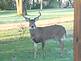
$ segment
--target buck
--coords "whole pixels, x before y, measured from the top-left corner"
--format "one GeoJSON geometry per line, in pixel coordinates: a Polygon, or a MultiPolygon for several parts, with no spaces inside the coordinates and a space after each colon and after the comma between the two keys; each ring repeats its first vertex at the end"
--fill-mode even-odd
{"type": "Polygon", "coordinates": [[[33,41],[35,50],[34,54],[36,57],[37,45],[38,43],[42,43],[42,50],[44,50],[45,44],[48,39],[54,39],[58,40],[58,41],[60,45],[61,50],[63,53],[64,45],[64,41],[63,37],[66,35],[66,31],[65,28],[61,25],[54,25],[43,27],[37,27],[35,23],[39,18],[41,16],[41,12],[38,13],[40,14],[36,17],[32,19],[31,19],[27,16],[23,15],[25,16],[23,16],[28,23],[29,21],[29,28],[31,29],[29,29],[32,41],[33,41]]]}

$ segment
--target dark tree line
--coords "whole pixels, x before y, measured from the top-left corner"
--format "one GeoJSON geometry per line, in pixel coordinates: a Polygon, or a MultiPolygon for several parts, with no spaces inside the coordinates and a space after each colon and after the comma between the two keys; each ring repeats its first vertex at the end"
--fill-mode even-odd
{"type": "Polygon", "coordinates": [[[0,8],[1,10],[8,9],[15,9],[15,5],[16,6],[14,1],[12,0],[0,0],[0,8]]]}
{"type": "MultiPolygon", "coordinates": [[[[0,8],[1,10],[8,9],[16,9],[16,4],[15,0],[0,0],[0,8]]],[[[59,9],[62,5],[61,0],[59,0],[59,2],[56,1],[58,0],[43,0],[42,4],[43,6],[43,8],[55,8],[59,7],[59,9]]],[[[31,5],[29,2],[29,0],[25,0],[25,7],[28,9],[39,9],[40,7],[40,2],[39,4],[38,0],[36,1],[38,2],[34,2],[36,0],[33,0],[33,2],[31,5]]],[[[68,3],[67,1],[65,7],[68,7],[70,3],[72,5],[73,5],[71,1],[73,0],[67,0],[70,2],[68,3]]],[[[64,6],[64,5],[63,4],[63,6],[64,6]]]]}

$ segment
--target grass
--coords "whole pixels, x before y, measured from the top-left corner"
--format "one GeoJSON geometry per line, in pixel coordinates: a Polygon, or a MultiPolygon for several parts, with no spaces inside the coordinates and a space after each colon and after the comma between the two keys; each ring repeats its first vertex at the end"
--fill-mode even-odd
{"type": "MultiPolygon", "coordinates": [[[[59,53],[60,51],[59,44],[55,43],[57,42],[52,42],[52,41],[47,43],[45,48],[46,52],[46,56],[44,57],[42,56],[41,45],[39,45],[39,49],[38,54],[39,52],[37,59],[34,59],[33,56],[33,51],[34,53],[32,42],[30,41],[32,41],[30,37],[31,36],[27,36],[26,34],[28,34],[26,31],[25,35],[25,36],[21,36],[17,34],[16,36],[13,34],[14,37],[9,36],[7,36],[11,38],[6,39],[1,39],[0,42],[0,60],[3,61],[11,61],[13,56],[15,55],[16,57],[16,61],[73,61],[73,53],[72,38],[72,30],[67,36],[65,42],[64,55],[61,57],[59,53]],[[18,36],[19,36],[21,37],[16,37],[18,36]]],[[[9,34],[9,31],[5,31],[8,32],[9,34]]]]}
{"type": "MultiPolygon", "coordinates": [[[[73,44],[72,40],[73,42],[73,37],[72,30],[73,26],[69,26],[71,27],[69,28],[66,27],[68,24],[67,25],[63,24],[61,25],[65,26],[67,29],[67,34],[64,44],[65,44],[64,51],[64,55],[62,56],[60,56],[59,51],[60,53],[60,48],[58,43],[56,42],[52,42],[52,41],[51,39],[49,43],[48,41],[45,48],[46,52],[46,56],[44,58],[42,55],[41,45],[37,45],[39,46],[38,51],[38,56],[35,60],[33,57],[33,51],[34,53],[32,41],[30,37],[28,29],[26,29],[26,32],[25,32],[23,37],[23,33],[21,36],[20,33],[18,30],[19,29],[15,29],[0,31],[0,60],[3,61],[12,61],[13,58],[12,58],[15,54],[16,60],[17,61],[73,61],[73,46],[72,42],[73,44]]],[[[71,23],[70,25],[72,25],[71,23]]]]}
{"type": "MultiPolygon", "coordinates": [[[[50,19],[63,17],[69,15],[73,15],[73,9],[45,9],[43,10],[42,11],[42,15],[40,19],[40,20],[43,19],[50,19]]],[[[25,19],[21,16],[17,16],[15,9],[13,12],[13,10],[9,11],[11,10],[4,11],[6,10],[2,11],[0,11],[0,24],[7,23],[12,23],[23,22],[24,20],[25,19]]],[[[38,15],[38,11],[40,10],[28,10],[28,16],[30,16],[32,18],[36,17],[38,15]]]]}
{"type": "MultiPolygon", "coordinates": [[[[74,58],[73,53],[73,33],[72,35],[73,31],[73,22],[70,22],[66,23],[61,23],[61,25],[62,25],[66,28],[67,32],[67,35],[64,42],[64,52],[63,56],[60,56],[60,48],[58,43],[54,41],[53,43],[51,39],[49,43],[48,41],[45,47],[46,55],[44,58],[42,55],[41,45],[39,43],[38,47],[39,45],[38,51],[38,55],[36,56],[39,56],[35,59],[33,56],[33,51],[34,53],[32,41],[30,37],[30,35],[28,29],[25,30],[27,31],[23,34],[20,33],[18,29],[13,29],[0,31],[0,61],[13,61],[13,58],[15,55],[16,59],[15,61],[73,61],[73,56],[74,58]]],[[[43,10],[42,13],[42,15],[40,19],[48,19],[57,18],[69,15],[73,15],[73,9],[59,9],[61,10],[57,9],[46,9],[48,10],[43,10]]],[[[19,22],[23,22],[23,20],[24,20],[22,16],[17,16],[16,11],[11,11],[7,10],[9,11],[0,11],[0,21],[1,25],[3,23],[8,23],[19,22]]],[[[31,15],[32,13],[33,17],[37,15],[38,15],[36,10],[28,10],[28,14],[31,15]]]]}

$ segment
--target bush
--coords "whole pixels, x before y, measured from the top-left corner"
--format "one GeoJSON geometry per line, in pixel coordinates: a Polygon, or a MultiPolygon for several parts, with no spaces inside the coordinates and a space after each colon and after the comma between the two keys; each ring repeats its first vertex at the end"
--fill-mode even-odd
{"type": "Polygon", "coordinates": [[[0,9],[3,10],[4,10],[6,5],[5,6],[4,0],[0,0],[0,9]]]}
{"type": "Polygon", "coordinates": [[[14,8],[12,0],[0,0],[0,8],[1,10],[10,9],[15,9],[15,6],[14,8]]]}
{"type": "MultiPolygon", "coordinates": [[[[11,0],[0,0],[0,8],[1,10],[5,10],[8,9],[6,10],[16,9],[16,2],[11,0]]],[[[30,5],[29,7],[29,2],[28,1],[30,0],[26,0],[27,9],[29,9],[30,5]]]]}
{"type": "Polygon", "coordinates": [[[58,3],[57,0],[50,0],[49,5],[50,8],[57,8],[58,7],[58,3]]]}

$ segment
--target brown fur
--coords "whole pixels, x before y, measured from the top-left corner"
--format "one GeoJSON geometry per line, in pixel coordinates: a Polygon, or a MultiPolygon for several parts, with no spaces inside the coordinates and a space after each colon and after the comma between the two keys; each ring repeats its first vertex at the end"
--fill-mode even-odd
{"type": "Polygon", "coordinates": [[[63,37],[66,33],[66,31],[64,27],[60,25],[51,25],[53,26],[41,27],[36,27],[38,28],[31,30],[30,28],[30,32],[32,40],[37,43],[43,42],[49,39],[55,39],[59,41],[62,39],[60,38],[64,38],[63,37]]]}
{"type": "Polygon", "coordinates": [[[37,46],[36,43],[42,43],[42,50],[44,50],[44,48],[46,40],[53,39],[55,39],[59,41],[60,47],[62,52],[63,52],[64,46],[64,41],[61,39],[66,35],[66,31],[65,28],[61,25],[53,25],[45,27],[37,27],[35,24],[36,20],[38,20],[41,15],[41,13],[39,12],[40,15],[36,17],[33,19],[27,18],[29,17],[24,16],[25,20],[29,22],[29,25],[30,29],[29,29],[32,40],[34,42],[35,50],[34,54],[36,58],[36,54],[37,48],[36,50],[37,46]]]}

